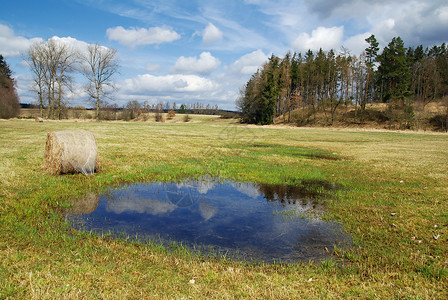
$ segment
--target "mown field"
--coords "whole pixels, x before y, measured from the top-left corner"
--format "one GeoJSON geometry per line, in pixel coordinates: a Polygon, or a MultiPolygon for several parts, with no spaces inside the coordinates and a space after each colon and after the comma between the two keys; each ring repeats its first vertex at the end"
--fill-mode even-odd
{"type": "Polygon", "coordinates": [[[0,120],[0,299],[37,298],[131,298],[209,299],[250,298],[273,299],[322,298],[375,298],[448,299],[448,134],[341,129],[243,126],[230,121],[194,116],[190,123],[46,121],[40,124],[30,120],[0,120]],[[166,249],[161,246],[113,239],[109,236],[75,231],[66,223],[63,212],[73,199],[126,182],[179,180],[200,175],[259,183],[283,183],[299,185],[317,181],[335,183],[342,187],[324,200],[328,206],[325,218],[334,219],[341,223],[354,240],[353,249],[335,251],[330,258],[321,262],[304,262],[293,264],[257,264],[193,255],[181,247],[166,249]],[[76,175],[48,176],[43,167],[43,156],[47,132],[74,128],[91,130],[96,137],[100,154],[101,171],[93,176],[76,175]]]}

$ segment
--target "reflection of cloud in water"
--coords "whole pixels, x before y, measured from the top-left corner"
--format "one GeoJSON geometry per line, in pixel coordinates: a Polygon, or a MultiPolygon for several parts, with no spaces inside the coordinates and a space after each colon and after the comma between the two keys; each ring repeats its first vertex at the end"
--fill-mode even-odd
{"type": "Polygon", "coordinates": [[[171,203],[166,201],[154,200],[146,198],[137,198],[125,197],[121,197],[114,201],[108,203],[107,210],[119,214],[127,211],[141,213],[146,213],[154,215],[159,215],[171,212],[175,210],[177,206],[171,203]]]}
{"type": "Polygon", "coordinates": [[[231,183],[230,183],[235,189],[244,194],[254,199],[261,195],[260,194],[260,193],[257,186],[253,184],[249,183],[243,183],[233,182],[231,183]]]}
{"type": "Polygon", "coordinates": [[[194,180],[190,180],[178,183],[175,184],[178,189],[185,188],[193,190],[197,190],[200,194],[206,194],[215,187],[216,183],[214,182],[210,179],[205,179],[207,180],[200,180],[198,181],[194,180]]]}
{"type": "Polygon", "coordinates": [[[205,219],[203,220],[207,221],[213,217],[218,211],[218,209],[214,206],[207,202],[207,201],[204,200],[199,202],[199,209],[201,216],[205,219]]]}
{"type": "Polygon", "coordinates": [[[206,181],[199,181],[195,183],[197,190],[200,194],[208,194],[206,193],[210,190],[213,190],[215,186],[215,183],[209,180],[204,180],[206,181]]]}

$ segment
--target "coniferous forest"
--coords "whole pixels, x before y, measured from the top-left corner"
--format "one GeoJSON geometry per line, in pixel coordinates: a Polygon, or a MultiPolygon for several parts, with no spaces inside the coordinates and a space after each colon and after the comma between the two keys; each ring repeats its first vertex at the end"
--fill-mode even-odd
{"type": "Polygon", "coordinates": [[[375,116],[385,122],[393,122],[401,129],[411,129],[415,127],[415,117],[414,108],[417,104],[423,108],[431,102],[443,103],[447,113],[435,117],[441,129],[446,131],[448,116],[448,50],[445,44],[428,48],[421,47],[406,47],[401,37],[395,37],[380,53],[378,42],[373,34],[365,40],[369,45],[360,56],[350,55],[349,49],[343,49],[337,53],[333,50],[326,52],[321,49],[317,53],[309,50],[305,53],[288,53],[282,58],[272,55],[266,63],[255,73],[241,90],[236,104],[240,111],[242,122],[265,125],[279,120],[286,123],[294,123],[300,126],[315,123],[317,115],[323,118],[328,126],[334,124],[337,112],[346,111],[344,117],[356,123],[372,117],[372,112],[365,108],[372,103],[383,103],[387,106],[386,110],[375,116]]]}

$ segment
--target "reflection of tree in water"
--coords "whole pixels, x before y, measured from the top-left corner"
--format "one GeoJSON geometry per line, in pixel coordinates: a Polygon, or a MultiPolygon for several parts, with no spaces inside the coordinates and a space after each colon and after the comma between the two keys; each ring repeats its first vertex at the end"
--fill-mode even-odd
{"type": "Polygon", "coordinates": [[[296,204],[299,200],[304,205],[308,204],[310,199],[313,199],[313,205],[318,203],[317,202],[316,198],[322,195],[324,192],[333,188],[328,182],[322,181],[303,181],[301,185],[291,185],[269,184],[263,184],[259,185],[259,191],[264,194],[266,200],[272,202],[277,201],[281,203],[282,205],[287,204],[296,204]]]}

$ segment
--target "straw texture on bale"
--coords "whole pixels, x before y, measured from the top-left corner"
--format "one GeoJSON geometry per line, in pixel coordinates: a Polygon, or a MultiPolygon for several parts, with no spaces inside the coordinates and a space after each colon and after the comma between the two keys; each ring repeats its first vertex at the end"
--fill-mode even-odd
{"type": "Polygon", "coordinates": [[[82,173],[85,175],[93,174],[98,168],[98,154],[96,140],[94,136],[91,132],[84,130],[63,130],[65,131],[49,132],[47,136],[44,159],[45,159],[45,167],[48,172],[53,175],[72,173],[82,173]]]}

